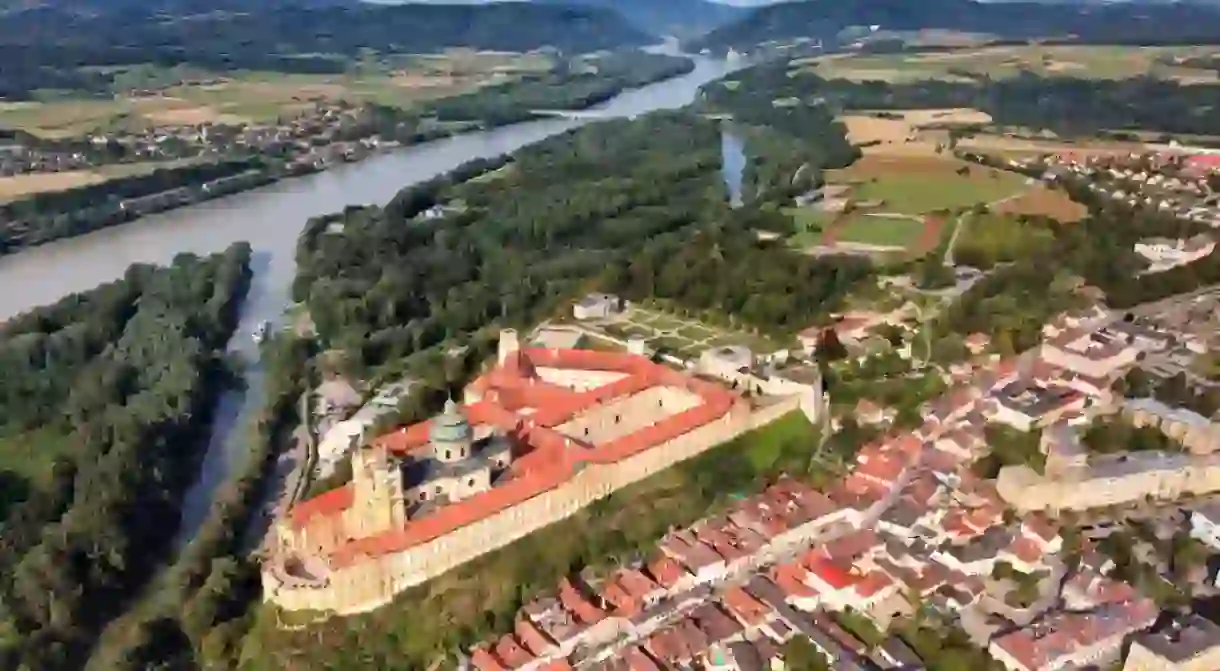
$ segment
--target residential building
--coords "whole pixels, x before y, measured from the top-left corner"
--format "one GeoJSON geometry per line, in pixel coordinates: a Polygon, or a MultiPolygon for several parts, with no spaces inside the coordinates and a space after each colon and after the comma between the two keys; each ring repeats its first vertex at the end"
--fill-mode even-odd
{"type": "Polygon", "coordinates": [[[1220,626],[1197,614],[1192,614],[1174,621],[1161,630],[1138,635],[1132,642],[1122,671],[1214,671],[1220,668],[1220,626]]]}

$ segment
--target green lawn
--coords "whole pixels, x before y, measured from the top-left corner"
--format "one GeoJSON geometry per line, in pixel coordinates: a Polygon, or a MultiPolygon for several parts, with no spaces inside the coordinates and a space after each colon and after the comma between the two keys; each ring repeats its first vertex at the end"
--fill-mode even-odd
{"type": "Polygon", "coordinates": [[[815,428],[799,413],[792,413],[769,425],[626,488],[564,520],[400,595],[393,603],[372,613],[334,619],[293,631],[277,628],[273,609],[265,607],[246,642],[244,670],[259,671],[287,669],[340,671],[371,668],[426,668],[446,654],[512,630],[513,617],[521,604],[543,593],[553,593],[561,577],[589,568],[598,573],[608,573],[621,561],[654,554],[656,541],[673,526],[685,526],[721,511],[734,497],[758,492],[781,473],[803,474],[816,439],[815,428]]]}
{"type": "Polygon", "coordinates": [[[849,218],[836,233],[836,240],[843,242],[850,242],[883,246],[908,247],[915,243],[923,232],[924,224],[907,218],[880,216],[870,216],[859,214],[849,218]]]}
{"type": "Polygon", "coordinates": [[[693,340],[703,340],[711,338],[717,334],[711,330],[701,326],[687,326],[682,328],[678,332],[678,336],[693,340]]]}
{"type": "Polygon", "coordinates": [[[922,174],[914,173],[893,173],[881,175],[874,181],[865,181],[857,186],[853,196],[856,201],[884,201],[878,211],[907,214],[922,214],[937,210],[969,207],[979,203],[987,203],[1007,197],[1019,191],[1024,184],[1024,178],[1015,174],[996,171],[987,172],[977,167],[971,167],[971,174],[963,176],[952,173],[922,174]]]}

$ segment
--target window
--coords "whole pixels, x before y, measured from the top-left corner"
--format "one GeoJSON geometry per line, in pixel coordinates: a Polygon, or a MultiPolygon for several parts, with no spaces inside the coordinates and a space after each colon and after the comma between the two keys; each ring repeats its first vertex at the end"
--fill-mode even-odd
{"type": "Polygon", "coordinates": [[[427,496],[427,495],[426,491],[420,491],[419,494],[419,499],[422,501],[426,500],[427,496]]]}
{"type": "Polygon", "coordinates": [[[451,459],[451,451],[446,449],[444,459],[447,460],[451,459]]]}
{"type": "Polygon", "coordinates": [[[475,479],[471,477],[468,481],[468,486],[472,487],[475,486],[475,479]]]}
{"type": "Polygon", "coordinates": [[[620,423],[621,419],[620,415],[615,415],[615,422],[616,424],[620,423]]]}
{"type": "Polygon", "coordinates": [[[435,494],[440,495],[443,491],[441,486],[436,486],[435,489],[435,494]]]}
{"type": "Polygon", "coordinates": [[[590,431],[588,427],[585,427],[583,431],[583,435],[588,438],[590,431]]]}

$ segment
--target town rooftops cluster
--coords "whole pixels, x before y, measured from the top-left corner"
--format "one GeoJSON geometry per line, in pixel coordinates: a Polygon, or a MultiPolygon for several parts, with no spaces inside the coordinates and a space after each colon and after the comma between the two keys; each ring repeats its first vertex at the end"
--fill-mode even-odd
{"type": "MultiPolygon", "coordinates": [[[[785,535],[832,524],[842,518],[842,511],[826,497],[806,485],[785,477],[755,497],[740,501],[726,514],[666,535],[653,559],[637,566],[622,568],[602,580],[590,576],[562,580],[556,596],[536,599],[520,609],[513,633],[502,637],[492,645],[472,650],[472,662],[482,671],[545,667],[570,655],[580,641],[596,637],[599,624],[617,620],[640,624],[664,614],[667,604],[702,597],[706,600],[687,619],[660,630],[644,642],[626,651],[615,664],[629,663],[631,668],[654,668],[655,664],[674,665],[709,652],[710,646],[748,628],[757,628],[774,619],[774,608],[740,588],[726,590],[714,603],[709,585],[748,568],[785,535]]],[[[753,642],[760,659],[769,659],[791,632],[783,623],[774,623],[768,637],[772,644],[753,642]]]]}

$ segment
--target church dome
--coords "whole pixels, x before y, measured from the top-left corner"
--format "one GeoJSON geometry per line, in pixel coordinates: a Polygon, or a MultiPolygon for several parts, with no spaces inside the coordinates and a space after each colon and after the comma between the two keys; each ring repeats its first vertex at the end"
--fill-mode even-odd
{"type": "Polygon", "coordinates": [[[433,419],[430,429],[430,440],[434,443],[443,443],[456,444],[469,442],[472,438],[472,430],[465,416],[455,402],[451,398],[446,404],[442,414],[433,419]]]}

